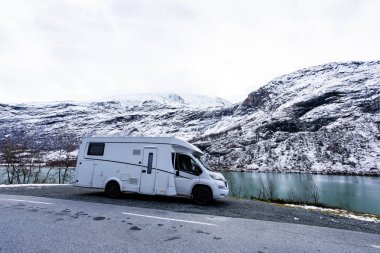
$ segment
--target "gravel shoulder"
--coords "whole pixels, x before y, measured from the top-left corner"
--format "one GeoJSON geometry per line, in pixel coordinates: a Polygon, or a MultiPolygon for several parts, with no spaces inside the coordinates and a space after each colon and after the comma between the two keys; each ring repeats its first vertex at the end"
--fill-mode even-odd
{"type": "Polygon", "coordinates": [[[166,210],[177,212],[202,214],[251,219],[316,226],[333,228],[377,234],[380,234],[380,223],[369,222],[357,220],[311,210],[307,210],[280,205],[257,201],[228,198],[216,201],[212,204],[208,206],[199,206],[192,203],[191,199],[187,198],[174,197],[152,196],[136,194],[123,194],[119,199],[110,199],[105,196],[102,190],[91,189],[74,187],[69,185],[63,186],[36,186],[14,187],[4,187],[0,188],[0,194],[34,196],[61,199],[84,201],[99,203],[155,209],[166,210]]]}

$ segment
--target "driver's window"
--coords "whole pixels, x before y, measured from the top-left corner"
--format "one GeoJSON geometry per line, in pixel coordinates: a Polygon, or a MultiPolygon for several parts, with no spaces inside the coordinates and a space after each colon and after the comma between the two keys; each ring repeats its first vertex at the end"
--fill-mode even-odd
{"type": "Polygon", "coordinates": [[[175,164],[176,170],[192,174],[197,175],[201,174],[201,170],[198,165],[190,156],[182,154],[177,154],[176,156],[176,160],[175,164]]]}

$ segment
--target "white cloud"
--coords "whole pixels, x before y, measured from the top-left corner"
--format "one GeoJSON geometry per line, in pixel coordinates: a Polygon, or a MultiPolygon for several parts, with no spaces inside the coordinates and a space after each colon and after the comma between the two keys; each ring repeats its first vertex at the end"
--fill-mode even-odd
{"type": "Polygon", "coordinates": [[[0,3],[0,102],[12,102],[91,99],[122,94],[144,92],[188,92],[220,96],[236,102],[244,99],[248,93],[278,76],[300,68],[333,61],[366,60],[380,60],[380,32],[378,27],[380,16],[376,14],[380,6],[380,1],[329,0],[311,1],[286,0],[282,1],[218,0],[212,1],[169,0],[163,1],[148,0],[102,1],[20,1],[4,1],[0,3]]]}

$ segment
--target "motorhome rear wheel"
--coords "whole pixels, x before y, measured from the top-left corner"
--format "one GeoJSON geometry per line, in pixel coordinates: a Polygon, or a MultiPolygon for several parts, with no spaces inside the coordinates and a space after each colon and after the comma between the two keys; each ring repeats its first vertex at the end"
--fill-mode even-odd
{"type": "Polygon", "coordinates": [[[121,193],[119,184],[117,182],[113,181],[112,181],[108,183],[107,184],[105,190],[106,195],[111,198],[115,198],[119,197],[121,193]]]}

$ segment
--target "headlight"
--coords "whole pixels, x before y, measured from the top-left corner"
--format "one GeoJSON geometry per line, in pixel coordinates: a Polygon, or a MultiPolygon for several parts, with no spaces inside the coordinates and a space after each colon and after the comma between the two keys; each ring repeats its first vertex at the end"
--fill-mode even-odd
{"type": "Polygon", "coordinates": [[[215,180],[225,181],[224,180],[224,179],[221,175],[213,173],[208,174],[215,180]]]}

